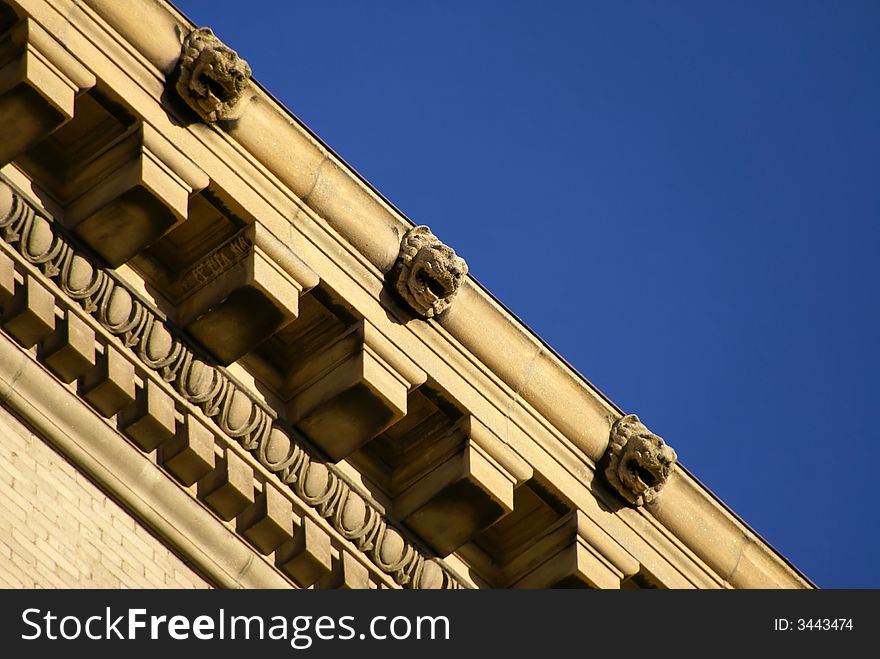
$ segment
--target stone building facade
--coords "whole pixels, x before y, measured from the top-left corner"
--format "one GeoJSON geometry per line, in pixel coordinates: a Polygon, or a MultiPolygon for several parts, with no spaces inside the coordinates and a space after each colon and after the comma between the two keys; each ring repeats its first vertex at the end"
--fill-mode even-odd
{"type": "Polygon", "coordinates": [[[0,494],[0,585],[13,587],[536,588],[807,588],[813,585],[679,464],[675,451],[631,414],[624,414],[469,278],[466,263],[425,226],[414,226],[251,79],[251,67],[208,29],[193,25],[165,0],[3,0],[0,4],[0,301],[0,494]]]}

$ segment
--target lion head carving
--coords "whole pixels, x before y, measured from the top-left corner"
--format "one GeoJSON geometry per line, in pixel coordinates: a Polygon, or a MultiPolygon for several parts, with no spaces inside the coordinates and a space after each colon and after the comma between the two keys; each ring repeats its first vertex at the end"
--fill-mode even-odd
{"type": "Polygon", "coordinates": [[[611,430],[609,447],[610,459],[604,474],[615,488],[626,500],[635,505],[643,505],[655,499],[659,492],[665,485],[673,469],[677,459],[675,451],[665,443],[663,439],[649,431],[640,421],[636,415],[626,415],[614,423],[611,430]]]}
{"type": "Polygon", "coordinates": [[[429,318],[438,315],[448,308],[467,274],[467,266],[464,260],[457,256],[454,250],[437,239],[427,226],[416,226],[408,231],[403,238],[396,268],[397,275],[396,288],[399,293],[418,314],[429,318]]]}
{"type": "Polygon", "coordinates": [[[226,46],[215,36],[210,28],[196,28],[185,39],[182,46],[182,53],[179,61],[180,71],[176,86],[179,95],[207,122],[214,122],[228,117],[240,98],[251,76],[251,70],[247,62],[239,58],[236,52],[226,46]]]}

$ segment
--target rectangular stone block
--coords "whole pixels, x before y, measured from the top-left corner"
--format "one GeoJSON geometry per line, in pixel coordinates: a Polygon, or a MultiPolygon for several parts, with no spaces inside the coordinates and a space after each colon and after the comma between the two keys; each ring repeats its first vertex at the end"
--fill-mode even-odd
{"type": "Polygon", "coordinates": [[[177,320],[224,365],[236,360],[294,320],[298,314],[300,294],[319,283],[317,276],[262,226],[255,224],[245,229],[187,270],[171,286],[172,296],[180,297],[177,320]]]}
{"type": "Polygon", "coordinates": [[[198,481],[215,468],[215,438],[212,432],[190,414],[186,414],[184,422],[172,439],[160,446],[158,462],[175,476],[184,485],[189,486],[198,481]]]}
{"type": "Polygon", "coordinates": [[[332,550],[330,537],[314,522],[309,517],[304,517],[293,538],[280,547],[276,552],[276,561],[280,569],[291,577],[302,587],[310,587],[332,570],[332,550]]]}
{"type": "Polygon", "coordinates": [[[120,423],[126,435],[145,452],[151,452],[174,435],[176,430],[175,407],[173,399],[157,384],[151,380],[147,379],[143,388],[138,391],[135,404],[123,413],[120,423]]]}
{"type": "Polygon", "coordinates": [[[252,505],[239,515],[236,524],[237,531],[244,534],[247,539],[264,555],[268,555],[293,536],[293,515],[291,501],[286,497],[273,485],[267,482],[263,490],[252,505]]]}
{"type": "Polygon", "coordinates": [[[576,588],[620,589],[621,579],[596,553],[580,543],[573,543],[552,556],[511,587],[521,589],[576,588]]]}
{"type": "Polygon", "coordinates": [[[3,328],[27,349],[31,347],[53,332],[55,325],[55,297],[46,287],[33,276],[29,274],[25,278],[24,282],[16,288],[15,294],[4,307],[3,320],[3,328]]]}
{"type": "Polygon", "coordinates": [[[321,589],[340,589],[365,590],[370,587],[369,570],[351,554],[342,550],[338,559],[334,559],[332,571],[318,582],[317,587],[321,589]]]}
{"type": "Polygon", "coordinates": [[[74,116],[75,95],[97,84],[95,77],[84,67],[52,36],[30,18],[24,18],[0,37],[0,123],[3,127],[3,138],[0,142],[0,166],[7,164],[38,143],[74,116]]]}
{"type": "Polygon", "coordinates": [[[598,534],[602,531],[580,511],[573,511],[552,529],[510,561],[502,570],[510,587],[527,589],[542,588],[588,588],[619,589],[622,581],[638,571],[639,564],[609,537],[598,534]]]}
{"type": "Polygon", "coordinates": [[[133,402],[135,398],[135,370],[133,364],[124,357],[116,347],[111,344],[107,344],[103,354],[94,368],[84,375],[81,384],[82,395],[106,418],[111,417],[133,402]]]}
{"type": "Polygon", "coordinates": [[[247,507],[254,502],[254,493],[253,472],[250,466],[234,452],[227,449],[225,455],[216,465],[214,469],[198,482],[198,495],[223,521],[230,521],[238,515],[247,507]]]}
{"type": "Polygon", "coordinates": [[[68,309],[54,331],[42,344],[41,357],[42,362],[64,382],[69,383],[79,378],[95,366],[95,333],[84,321],[68,309]]]}
{"type": "Polygon", "coordinates": [[[64,223],[113,267],[121,265],[186,218],[190,194],[208,184],[207,176],[171,147],[150,126],[140,123],[133,126],[110,146],[102,148],[89,156],[74,170],[66,184],[66,192],[72,199],[64,209],[64,223]]]}
{"type": "Polygon", "coordinates": [[[286,406],[289,419],[334,461],[338,461],[355,451],[406,415],[408,391],[425,382],[426,374],[365,319],[351,328],[348,332],[314,355],[293,374],[287,385],[293,393],[286,406]]]}
{"type": "Polygon", "coordinates": [[[483,448],[488,442],[481,437],[489,431],[473,417],[465,416],[453,427],[451,433],[460,436],[460,447],[441,463],[435,466],[397,496],[393,503],[395,515],[401,519],[441,556],[447,555],[470,540],[513,510],[514,488],[517,483],[517,476],[483,448]]]}

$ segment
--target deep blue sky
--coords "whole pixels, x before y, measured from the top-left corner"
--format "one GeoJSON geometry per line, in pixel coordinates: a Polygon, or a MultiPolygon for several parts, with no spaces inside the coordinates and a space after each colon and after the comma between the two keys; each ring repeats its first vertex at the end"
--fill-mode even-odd
{"type": "Polygon", "coordinates": [[[359,1],[292,2],[241,0],[176,0],[176,4],[198,24],[208,26],[250,63],[258,80],[415,222],[427,224],[466,259],[473,275],[616,403],[668,440],[688,468],[756,530],[822,587],[880,587],[880,526],[874,498],[880,472],[878,306],[880,227],[880,3],[869,1],[606,2],[359,1]]]}

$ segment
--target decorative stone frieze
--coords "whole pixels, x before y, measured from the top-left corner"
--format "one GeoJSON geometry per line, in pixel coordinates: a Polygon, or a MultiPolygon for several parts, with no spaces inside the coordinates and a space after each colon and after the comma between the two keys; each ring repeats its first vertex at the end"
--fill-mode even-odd
{"type": "Polygon", "coordinates": [[[206,122],[211,123],[228,118],[240,99],[251,77],[251,70],[248,64],[216,37],[210,28],[196,28],[184,39],[179,64],[179,75],[176,85],[177,92],[196,113],[206,122]]]}
{"type": "Polygon", "coordinates": [[[422,225],[411,228],[403,237],[400,251],[393,275],[396,279],[396,289],[403,299],[420,315],[427,318],[435,317],[448,308],[467,274],[467,266],[464,260],[456,255],[455,251],[436,238],[427,226],[422,225]]]}
{"type": "MultiPolygon", "coordinates": [[[[426,556],[386,520],[381,510],[353,487],[334,466],[312,457],[292,430],[280,424],[271,408],[257,399],[223,369],[203,360],[166,324],[161,315],[111,273],[97,265],[71,244],[58,225],[41,216],[5,183],[0,180],[0,237],[18,252],[20,258],[53,282],[62,296],[79,305],[120,342],[106,345],[99,363],[83,377],[81,390],[101,414],[110,417],[135,402],[134,371],[115,346],[130,350],[142,366],[154,372],[185,401],[214,421],[218,429],[253,455],[256,460],[376,566],[399,585],[411,588],[463,588],[462,583],[437,560],[426,556]]],[[[227,448],[223,460],[214,461],[210,448],[204,445],[204,431],[190,417],[161,448],[159,461],[186,481],[199,480],[199,495],[225,520],[240,514],[255,502],[255,494],[240,473],[245,469],[227,448]]],[[[303,584],[329,574],[332,567],[325,541],[308,520],[291,542],[280,567],[303,584]]],[[[125,423],[163,417],[155,392],[151,400],[149,393],[138,408],[140,415],[124,419],[125,423]]]]}
{"type": "Polygon", "coordinates": [[[632,504],[640,506],[654,500],[665,485],[673,469],[677,459],[675,451],[665,443],[663,439],[652,433],[642,424],[637,416],[630,414],[619,419],[612,425],[608,450],[610,459],[605,474],[609,481],[621,495],[632,504]]]}

